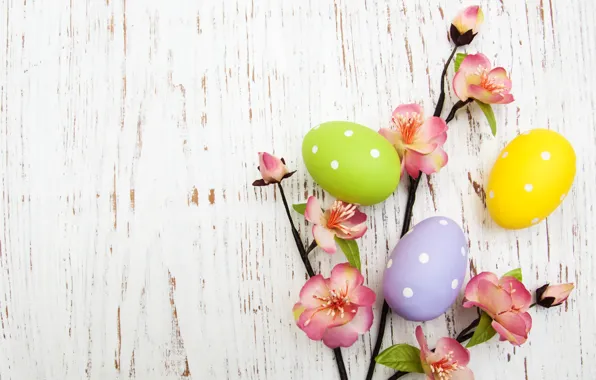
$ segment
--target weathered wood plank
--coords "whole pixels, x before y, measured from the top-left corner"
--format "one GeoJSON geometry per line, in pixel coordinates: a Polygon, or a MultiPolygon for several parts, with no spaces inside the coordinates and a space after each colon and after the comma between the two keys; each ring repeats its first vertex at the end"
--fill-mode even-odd
{"type": "MultiPolygon", "coordinates": [[[[5,379],[333,379],[337,374],[330,350],[308,340],[294,325],[290,311],[305,277],[275,190],[249,186],[256,177],[256,151],[274,151],[300,172],[286,183],[290,199],[297,202],[314,193],[326,198],[305,172],[300,155],[300,140],[310,127],[328,119],[349,119],[376,129],[386,124],[395,105],[417,101],[430,110],[438,95],[440,72],[450,50],[446,26],[461,6],[459,2],[387,0],[256,1],[58,0],[50,1],[0,0],[0,378],[5,379]]],[[[596,379],[595,317],[593,301],[596,276],[594,202],[596,195],[595,130],[596,3],[590,1],[516,0],[482,1],[487,23],[468,51],[480,51],[512,72],[516,103],[495,108],[500,130],[494,139],[478,108],[459,115],[451,125],[446,149],[450,155],[449,166],[420,186],[413,222],[439,213],[460,221],[469,237],[471,257],[470,272],[486,270],[501,272],[521,265],[531,289],[549,281],[574,281],[578,288],[564,309],[535,311],[530,343],[518,349],[494,342],[474,348],[472,365],[477,378],[555,379],[596,379]],[[482,187],[497,151],[520,131],[542,126],[562,132],[576,147],[579,173],[566,202],[547,221],[527,230],[508,232],[497,228],[485,210],[482,187]]],[[[387,254],[397,241],[406,194],[403,187],[383,204],[368,208],[370,231],[361,241],[363,270],[370,286],[378,291],[387,254]]],[[[424,326],[430,341],[463,328],[475,315],[458,307],[424,326]]],[[[374,337],[369,333],[344,353],[351,378],[363,378],[374,337]]],[[[414,324],[392,316],[385,341],[414,343],[414,324]]],[[[326,274],[344,257],[315,251],[316,269],[326,274]]],[[[376,378],[385,378],[392,372],[379,366],[376,378]]],[[[310,230],[300,221],[301,232],[305,238],[310,230]]],[[[456,100],[449,95],[447,108],[456,100]]]]}

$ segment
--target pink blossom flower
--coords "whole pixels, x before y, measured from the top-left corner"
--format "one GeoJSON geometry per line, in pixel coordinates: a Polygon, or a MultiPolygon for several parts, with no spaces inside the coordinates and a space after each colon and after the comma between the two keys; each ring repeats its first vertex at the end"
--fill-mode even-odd
{"type": "Polygon", "coordinates": [[[259,152],[259,166],[258,168],[261,174],[262,178],[253,182],[253,186],[265,186],[274,183],[279,183],[283,179],[287,178],[293,175],[296,171],[290,172],[289,171],[286,166],[283,158],[280,159],[266,152],[259,152]]]}
{"type": "Polygon", "coordinates": [[[372,307],[377,296],[370,288],[363,286],[364,278],[358,270],[347,263],[335,265],[331,273],[331,277],[327,279],[320,275],[313,276],[305,284],[300,293],[300,301],[294,305],[293,311],[298,327],[305,332],[311,340],[322,340],[325,345],[331,348],[344,347],[350,347],[358,338],[359,334],[363,334],[369,330],[373,321],[372,307]]]}
{"type": "Polygon", "coordinates": [[[462,46],[470,43],[478,32],[480,26],[484,20],[484,15],[479,6],[471,6],[466,8],[457,15],[453,21],[450,32],[452,40],[457,46],[462,46]]]}
{"type": "Polygon", "coordinates": [[[347,240],[353,240],[362,237],[368,228],[365,223],[367,218],[365,214],[359,211],[356,205],[336,200],[331,207],[324,212],[322,211],[318,201],[315,197],[311,196],[308,199],[304,215],[307,220],[314,224],[312,231],[314,238],[319,246],[326,252],[332,254],[336,252],[336,248],[335,236],[347,240]]]}
{"type": "Polygon", "coordinates": [[[514,345],[519,346],[527,340],[532,324],[532,319],[528,312],[531,302],[531,294],[520,281],[513,277],[506,276],[499,279],[495,274],[488,272],[482,272],[470,280],[466,287],[463,306],[467,308],[478,307],[484,311],[493,319],[492,326],[500,335],[501,340],[507,340],[514,345]]]}
{"type": "Polygon", "coordinates": [[[412,178],[417,178],[420,171],[429,174],[436,172],[447,164],[448,158],[442,147],[447,137],[447,125],[444,120],[438,117],[432,117],[424,120],[423,111],[421,107],[415,104],[407,104],[397,107],[394,111],[392,117],[392,128],[383,128],[378,132],[395,147],[401,161],[402,175],[404,168],[412,178]]]}
{"type": "Polygon", "coordinates": [[[471,98],[487,104],[507,104],[513,102],[514,98],[510,93],[512,83],[505,69],[501,67],[497,67],[491,70],[491,64],[486,56],[480,53],[466,56],[462,62],[453,80],[453,87],[456,94],[463,102],[471,98]]]}
{"type": "Polygon", "coordinates": [[[547,284],[536,290],[537,299],[537,303],[542,306],[548,308],[560,305],[565,302],[574,288],[574,283],[570,283],[566,284],[552,285],[547,284]]]}
{"type": "Polygon", "coordinates": [[[472,371],[466,367],[470,360],[470,352],[455,339],[445,337],[438,340],[436,348],[433,353],[429,348],[427,342],[420,325],[416,329],[416,337],[421,349],[420,355],[423,368],[428,380],[473,380],[474,376],[472,371]]]}

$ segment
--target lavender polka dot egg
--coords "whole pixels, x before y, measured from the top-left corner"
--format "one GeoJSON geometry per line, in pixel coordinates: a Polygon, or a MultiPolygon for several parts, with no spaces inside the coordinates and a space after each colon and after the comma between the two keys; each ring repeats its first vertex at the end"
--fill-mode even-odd
{"type": "Polygon", "coordinates": [[[410,321],[429,321],[441,315],[455,302],[463,283],[467,266],[467,260],[468,252],[466,239],[462,230],[456,222],[446,217],[437,216],[426,219],[414,226],[398,243],[394,249],[387,263],[383,281],[383,290],[385,299],[392,310],[397,314],[410,321]]]}

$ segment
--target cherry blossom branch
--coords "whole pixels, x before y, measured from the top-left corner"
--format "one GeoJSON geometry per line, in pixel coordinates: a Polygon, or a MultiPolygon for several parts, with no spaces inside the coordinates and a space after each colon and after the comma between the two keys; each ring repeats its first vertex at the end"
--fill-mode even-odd
{"type": "MultiPolygon", "coordinates": [[[[460,332],[455,339],[460,343],[462,343],[472,338],[475,332],[476,326],[477,328],[479,324],[482,317],[478,317],[467,327],[460,332]]],[[[399,371],[395,373],[395,374],[388,378],[388,380],[394,380],[399,378],[409,373],[405,372],[399,371]]],[[[531,308],[536,307],[537,303],[533,303],[528,307],[531,308]]]]}
{"type": "MultiPolygon", "coordinates": [[[[309,277],[316,276],[308,258],[308,254],[317,246],[315,241],[306,249],[294,224],[283,188],[281,182],[277,184],[281,194],[283,203],[290,223],[294,239],[304,265],[309,277]]],[[[340,348],[333,349],[338,368],[339,375],[341,380],[348,380],[348,377],[340,348]]]]}
{"type": "MultiPolygon", "coordinates": [[[[381,348],[388,312],[389,314],[389,306],[386,301],[384,301],[381,313],[378,333],[377,334],[376,342],[372,352],[368,370],[367,373],[366,380],[371,380],[373,375],[376,363],[375,358],[379,353],[381,348]]],[[[413,209],[416,197],[416,191],[422,177],[423,173],[419,171],[417,179],[410,177],[410,185],[402,229],[400,237],[402,237],[407,233],[410,228],[413,209]]],[[[473,99],[468,99],[466,102],[458,101],[452,108],[448,117],[444,122],[448,123],[453,120],[455,113],[461,108],[470,103],[473,99]]]]}
{"type": "Polygon", "coordinates": [[[440,95],[434,112],[434,116],[439,117],[441,115],[443,108],[445,97],[445,79],[447,72],[449,66],[459,46],[455,45],[451,54],[445,64],[441,76],[440,95]]]}

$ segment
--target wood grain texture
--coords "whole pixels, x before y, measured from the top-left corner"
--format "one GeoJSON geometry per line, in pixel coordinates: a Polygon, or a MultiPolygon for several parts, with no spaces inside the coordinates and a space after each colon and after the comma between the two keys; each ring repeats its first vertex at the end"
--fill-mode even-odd
{"type": "MultiPolygon", "coordinates": [[[[337,374],[331,351],[307,338],[293,323],[291,308],[306,277],[276,190],[249,185],[257,176],[257,151],[273,151],[299,172],[284,187],[294,203],[313,193],[331,201],[308,177],[300,156],[300,141],[310,126],[336,118],[355,121],[376,129],[387,124],[392,110],[399,103],[420,102],[430,114],[438,95],[440,72],[450,50],[446,27],[462,5],[459,1],[333,0],[198,0],[0,0],[0,376],[1,380],[160,379],[335,379],[337,374]]],[[[511,71],[516,103],[495,108],[500,133],[493,139],[479,109],[473,107],[452,121],[446,147],[451,160],[445,169],[421,184],[414,210],[414,223],[438,213],[460,221],[470,240],[470,273],[523,267],[529,289],[547,282],[575,281],[577,289],[564,308],[533,311],[534,326],[529,343],[518,349],[495,341],[473,348],[472,368],[478,379],[596,379],[596,337],[594,290],[596,276],[594,200],[596,196],[596,94],[596,2],[580,0],[480,0],[487,22],[467,52],[478,50],[511,71]],[[497,152],[520,131],[542,126],[561,132],[574,144],[578,157],[578,172],[574,187],[561,208],[536,227],[511,233],[498,228],[485,211],[483,185],[497,152]]],[[[398,237],[407,195],[403,186],[383,204],[368,208],[370,232],[360,241],[363,270],[369,286],[378,291],[385,262],[398,237]]],[[[474,317],[474,311],[455,308],[424,326],[430,341],[464,328],[474,317]]],[[[352,379],[364,378],[376,326],[343,354],[352,379]]],[[[414,342],[414,324],[392,315],[384,343],[414,342]]],[[[317,249],[313,257],[315,270],[328,274],[333,265],[344,260],[341,253],[331,257],[317,249]]],[[[378,366],[376,378],[385,379],[392,371],[378,366]]],[[[299,222],[302,236],[309,235],[305,223],[299,222]]],[[[456,100],[449,94],[446,108],[456,100]]]]}

